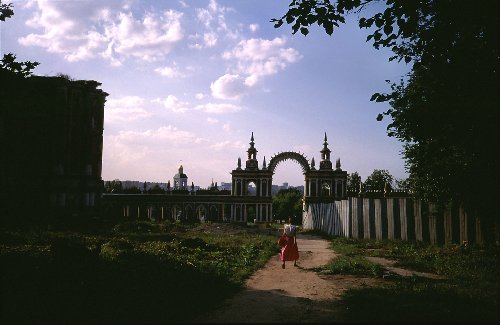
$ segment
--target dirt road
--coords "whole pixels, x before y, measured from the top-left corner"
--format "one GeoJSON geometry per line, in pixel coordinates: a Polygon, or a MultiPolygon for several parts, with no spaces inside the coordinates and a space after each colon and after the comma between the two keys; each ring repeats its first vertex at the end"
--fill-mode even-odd
{"type": "Polygon", "coordinates": [[[256,323],[263,322],[267,323],[282,322],[341,322],[339,308],[343,308],[337,301],[343,291],[354,286],[369,285],[378,280],[371,278],[363,278],[348,276],[331,276],[319,275],[314,269],[323,266],[335,257],[335,253],[328,247],[328,242],[318,237],[299,234],[297,238],[300,257],[298,261],[298,267],[294,267],[292,262],[287,262],[285,270],[280,267],[279,254],[270,259],[266,265],[251,276],[245,284],[245,289],[224,303],[222,307],[199,319],[198,322],[219,323],[256,323]]]}

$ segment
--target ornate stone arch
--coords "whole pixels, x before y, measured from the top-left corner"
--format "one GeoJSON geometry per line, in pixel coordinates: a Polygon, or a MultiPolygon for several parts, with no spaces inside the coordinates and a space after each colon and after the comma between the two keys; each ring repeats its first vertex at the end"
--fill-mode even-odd
{"type": "Polygon", "coordinates": [[[295,160],[301,167],[304,173],[309,172],[310,168],[307,158],[303,155],[299,153],[295,152],[282,152],[272,157],[270,161],[267,169],[273,173],[278,164],[283,161],[288,160],[295,160]]]}

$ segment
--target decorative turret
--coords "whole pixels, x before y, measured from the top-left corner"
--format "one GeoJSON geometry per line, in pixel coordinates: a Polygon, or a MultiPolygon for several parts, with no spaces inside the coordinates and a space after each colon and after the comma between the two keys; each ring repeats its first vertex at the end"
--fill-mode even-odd
{"type": "Polygon", "coordinates": [[[174,175],[173,182],[174,180],[174,189],[176,190],[183,189],[183,190],[187,189],[188,176],[183,172],[183,167],[181,164],[178,170],[178,173],[174,175]]]}
{"type": "Polygon", "coordinates": [[[237,170],[241,170],[241,159],[239,156],[237,164],[237,170]]]}
{"type": "Polygon", "coordinates": [[[341,172],[341,164],[340,159],[339,157],[336,161],[336,170],[340,170],[341,172]]]}
{"type": "Polygon", "coordinates": [[[314,156],[311,160],[310,167],[311,165],[311,170],[316,170],[315,165],[315,161],[314,156]]]}
{"type": "Polygon", "coordinates": [[[266,159],[264,155],[264,157],[262,167],[263,170],[266,170],[267,168],[266,159]]]}
{"type": "Polygon", "coordinates": [[[256,158],[257,154],[257,150],[254,146],[254,136],[252,131],[250,146],[248,150],[247,149],[248,157],[248,158],[246,162],[246,166],[245,170],[258,170],[258,162],[256,158]]]}
{"type": "Polygon", "coordinates": [[[320,151],[321,153],[320,170],[331,169],[332,169],[332,164],[330,160],[330,155],[331,151],[328,147],[327,136],[325,131],[324,142],[324,146],[322,150],[320,151]]]}

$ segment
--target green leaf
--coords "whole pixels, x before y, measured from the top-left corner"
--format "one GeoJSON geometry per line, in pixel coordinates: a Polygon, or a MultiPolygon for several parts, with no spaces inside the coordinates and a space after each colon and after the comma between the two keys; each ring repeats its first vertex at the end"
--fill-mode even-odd
{"type": "Polygon", "coordinates": [[[377,116],[376,120],[378,121],[382,121],[383,119],[383,115],[379,113],[377,116]]]}
{"type": "Polygon", "coordinates": [[[307,36],[307,35],[309,32],[307,28],[305,27],[301,27],[303,28],[300,28],[301,33],[305,36],[307,36]]]}
{"type": "Polygon", "coordinates": [[[333,22],[329,21],[325,21],[323,27],[324,25],[325,32],[329,35],[331,35],[333,32],[333,22]]]}
{"type": "Polygon", "coordinates": [[[377,99],[380,95],[379,93],[376,93],[371,96],[370,101],[373,101],[377,99]]]}
{"type": "Polygon", "coordinates": [[[390,35],[392,33],[393,29],[392,25],[385,25],[384,29],[384,33],[387,35],[390,35]]]}

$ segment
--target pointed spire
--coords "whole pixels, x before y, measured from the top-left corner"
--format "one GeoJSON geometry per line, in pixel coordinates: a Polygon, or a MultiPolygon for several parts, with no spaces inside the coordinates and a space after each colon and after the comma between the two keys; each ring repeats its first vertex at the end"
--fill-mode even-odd
{"type": "Polygon", "coordinates": [[[314,156],[311,160],[311,169],[314,170],[315,170],[315,161],[314,156]]]}
{"type": "Polygon", "coordinates": [[[324,144],[323,149],[319,152],[321,152],[321,159],[320,166],[320,170],[332,169],[332,164],[330,160],[330,156],[331,150],[328,148],[327,135],[325,131],[324,142],[324,144]]]}
{"type": "Polygon", "coordinates": [[[258,152],[256,148],[254,146],[254,136],[252,131],[250,146],[248,150],[247,151],[248,157],[246,163],[246,169],[249,169],[258,170],[257,152],[258,152]]]}
{"type": "Polygon", "coordinates": [[[211,186],[212,188],[214,185],[213,179],[212,177],[211,186]]]}
{"type": "Polygon", "coordinates": [[[267,169],[266,159],[264,155],[263,163],[262,168],[263,169],[267,169]]]}

